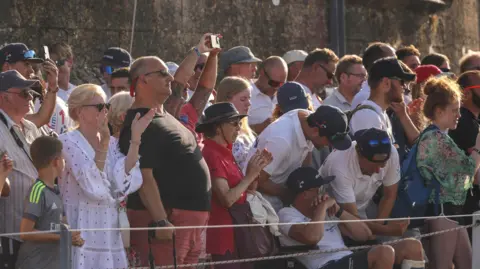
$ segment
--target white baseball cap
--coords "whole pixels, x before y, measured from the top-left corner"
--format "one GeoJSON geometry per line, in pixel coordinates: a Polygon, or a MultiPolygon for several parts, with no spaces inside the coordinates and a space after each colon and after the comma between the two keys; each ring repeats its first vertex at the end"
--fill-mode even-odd
{"type": "Polygon", "coordinates": [[[286,61],[287,65],[288,65],[294,62],[304,62],[308,54],[306,51],[300,50],[292,50],[285,53],[282,58],[286,61]]]}

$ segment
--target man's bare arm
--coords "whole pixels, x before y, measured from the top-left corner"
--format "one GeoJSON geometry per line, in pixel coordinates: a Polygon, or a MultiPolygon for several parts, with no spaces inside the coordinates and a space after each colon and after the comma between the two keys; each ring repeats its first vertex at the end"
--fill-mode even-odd
{"type": "Polygon", "coordinates": [[[198,85],[189,101],[195,109],[198,116],[202,115],[204,109],[215,86],[216,81],[217,77],[218,57],[219,50],[215,50],[210,52],[209,56],[205,65],[205,67],[199,79],[198,85]]]}
{"type": "Polygon", "coordinates": [[[139,190],[139,194],[142,201],[144,205],[147,209],[151,216],[154,221],[158,221],[167,219],[167,214],[163,205],[157,183],[153,175],[153,169],[141,169],[142,176],[143,180],[143,183],[139,190]]]}

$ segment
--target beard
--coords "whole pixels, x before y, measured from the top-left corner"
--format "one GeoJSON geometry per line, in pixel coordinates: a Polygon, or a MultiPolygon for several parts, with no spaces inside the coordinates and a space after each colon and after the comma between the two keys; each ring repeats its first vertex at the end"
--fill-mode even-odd
{"type": "Polygon", "coordinates": [[[387,94],[387,99],[388,103],[396,103],[403,102],[404,100],[404,98],[403,93],[399,93],[398,91],[391,87],[387,94]]]}

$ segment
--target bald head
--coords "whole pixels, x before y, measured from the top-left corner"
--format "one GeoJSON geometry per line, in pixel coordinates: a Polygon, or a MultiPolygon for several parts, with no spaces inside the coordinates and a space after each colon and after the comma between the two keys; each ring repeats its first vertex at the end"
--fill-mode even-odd
{"type": "Polygon", "coordinates": [[[263,62],[263,66],[267,71],[268,72],[272,71],[272,69],[282,69],[287,70],[288,68],[287,64],[286,63],[284,59],[278,56],[270,56],[263,62]]]}
{"type": "Polygon", "coordinates": [[[155,56],[145,56],[139,58],[134,61],[130,67],[129,74],[129,78],[130,82],[141,75],[146,73],[150,66],[154,65],[158,65],[159,63],[165,66],[166,67],[165,63],[159,58],[155,56]]]}

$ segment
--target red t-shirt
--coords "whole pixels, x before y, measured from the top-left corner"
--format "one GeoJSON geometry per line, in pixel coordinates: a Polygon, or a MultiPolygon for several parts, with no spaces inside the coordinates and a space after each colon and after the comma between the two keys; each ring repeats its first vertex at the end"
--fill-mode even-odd
{"type": "MultiPolygon", "coordinates": [[[[230,188],[236,187],[243,178],[243,175],[236,163],[232,154],[231,150],[209,139],[204,139],[204,147],[202,151],[205,160],[209,168],[211,178],[212,182],[216,178],[221,178],[226,179],[230,188]]],[[[221,255],[225,254],[228,249],[232,253],[235,251],[234,236],[233,228],[214,228],[210,229],[207,229],[207,240],[206,247],[207,253],[221,255]]],[[[228,209],[222,206],[214,192],[211,201],[211,210],[208,225],[231,225],[233,222],[228,209]]],[[[236,203],[245,203],[246,199],[246,194],[245,191],[236,203]]]]}
{"type": "Polygon", "coordinates": [[[194,134],[198,144],[200,148],[203,148],[203,138],[202,134],[200,134],[196,133],[195,128],[199,118],[197,114],[196,110],[191,103],[188,103],[181,107],[179,119],[181,123],[194,134]]]}

